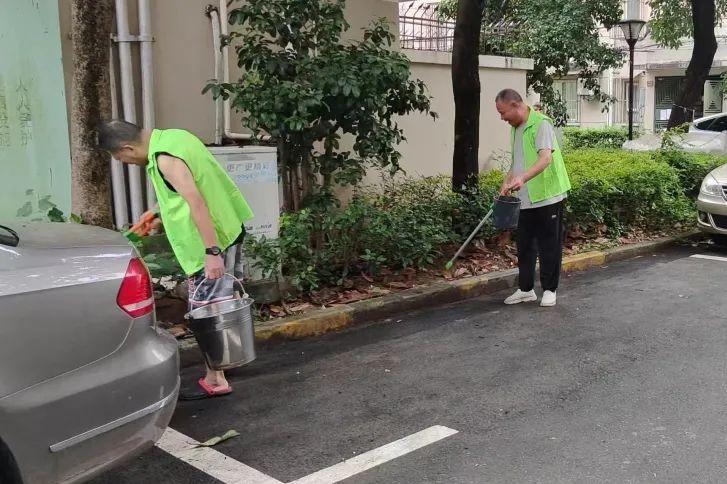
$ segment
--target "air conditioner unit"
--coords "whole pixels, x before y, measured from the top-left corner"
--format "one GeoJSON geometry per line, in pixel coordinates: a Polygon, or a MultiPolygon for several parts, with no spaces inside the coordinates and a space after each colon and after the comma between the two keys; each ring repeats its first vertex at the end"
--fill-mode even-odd
{"type": "Polygon", "coordinates": [[[578,79],[578,83],[577,92],[578,96],[590,97],[595,95],[595,93],[593,89],[589,89],[585,87],[585,81],[582,79],[578,79]]]}

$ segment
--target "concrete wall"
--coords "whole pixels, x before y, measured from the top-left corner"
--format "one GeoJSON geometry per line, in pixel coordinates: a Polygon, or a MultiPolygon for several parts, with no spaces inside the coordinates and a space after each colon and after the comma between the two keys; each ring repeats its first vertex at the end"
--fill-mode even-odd
{"type": "MultiPolygon", "coordinates": [[[[451,78],[451,54],[446,53],[406,50],[406,54],[412,61],[412,76],[424,80],[433,98],[432,109],[440,115],[436,121],[425,115],[413,115],[403,118],[400,122],[408,141],[400,146],[403,168],[411,175],[422,175],[451,174],[454,134],[454,105],[451,78]]],[[[513,88],[524,94],[526,85],[526,73],[533,65],[532,60],[486,56],[480,56],[481,101],[479,161],[481,171],[495,167],[497,156],[509,151],[509,125],[501,120],[495,108],[494,99],[497,93],[504,88],[513,88]]]]}
{"type": "MultiPolygon", "coordinates": [[[[161,128],[175,127],[190,130],[207,142],[212,142],[214,137],[214,104],[210,95],[201,95],[201,91],[209,79],[214,78],[214,64],[211,23],[205,12],[206,5],[219,3],[215,0],[155,0],[151,2],[152,30],[155,41],[153,45],[155,89],[156,125],[161,128]]],[[[384,0],[349,0],[346,9],[346,17],[351,26],[345,37],[350,38],[361,38],[361,29],[375,18],[386,17],[395,27],[398,14],[396,3],[384,0]]],[[[73,62],[70,35],[70,0],[59,0],[66,89],[70,94],[71,71],[73,62]]],[[[136,5],[135,0],[128,0],[130,15],[131,34],[137,34],[136,5]]],[[[230,51],[231,78],[235,79],[239,75],[233,51],[230,51]]],[[[239,116],[232,114],[232,127],[233,131],[241,131],[239,116]]],[[[140,101],[140,75],[137,68],[136,76],[137,105],[140,101]]],[[[138,67],[138,46],[133,45],[134,63],[138,67]]],[[[136,107],[141,120],[141,104],[136,107]]],[[[230,8],[236,7],[234,2],[230,8]]]]}
{"type": "Polygon", "coordinates": [[[0,220],[9,220],[18,215],[31,218],[43,218],[50,208],[41,199],[52,202],[68,216],[71,209],[71,179],[69,143],[65,95],[62,84],[62,56],[59,38],[58,5],[52,2],[31,2],[23,0],[3,2],[0,17],[0,174],[0,220]]]}
{"type": "MultiPolygon", "coordinates": [[[[202,88],[213,75],[214,64],[211,25],[204,8],[215,0],[185,0],[183,4],[177,0],[154,0],[152,13],[156,124],[160,128],[176,127],[187,129],[195,133],[208,143],[213,141],[214,129],[214,104],[210,95],[201,95],[202,88]]],[[[433,109],[441,116],[435,121],[424,115],[413,115],[400,120],[408,141],[400,146],[403,157],[402,166],[411,174],[426,175],[451,174],[453,145],[454,109],[451,81],[451,55],[446,53],[405,51],[412,61],[412,76],[424,80],[433,98],[433,109]]],[[[494,97],[499,90],[508,87],[525,93],[526,70],[532,68],[532,61],[528,60],[487,56],[480,56],[480,76],[482,85],[479,166],[484,170],[493,166],[495,156],[509,150],[508,125],[500,120],[494,106],[494,97]]],[[[398,3],[386,0],[348,0],[346,17],[352,27],[346,35],[350,39],[360,38],[362,28],[376,18],[385,17],[395,26],[398,19],[398,3]]],[[[64,54],[64,68],[68,93],[72,64],[70,35],[70,0],[59,0],[64,54]]],[[[129,0],[131,34],[136,34],[136,2],[129,0]]],[[[243,131],[237,114],[232,113],[233,131],[243,131]]],[[[136,71],[137,104],[140,103],[140,74],[136,71]]],[[[233,52],[231,52],[232,79],[238,74],[233,52]]],[[[138,46],[133,45],[135,65],[138,65],[138,46]]],[[[141,108],[139,104],[136,112],[141,120],[141,108]]]]}

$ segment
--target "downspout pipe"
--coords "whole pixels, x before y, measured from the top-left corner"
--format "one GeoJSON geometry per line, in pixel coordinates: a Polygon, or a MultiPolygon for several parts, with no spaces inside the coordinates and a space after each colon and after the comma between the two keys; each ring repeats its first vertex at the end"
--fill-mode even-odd
{"type": "MultiPolygon", "coordinates": [[[[208,5],[206,13],[210,17],[212,29],[212,36],[214,56],[214,79],[219,82],[223,78],[222,68],[221,35],[219,11],[215,6],[208,5]]],[[[221,145],[222,141],[223,109],[222,99],[218,98],[215,101],[215,120],[214,145],[221,145]]]]}
{"type": "MultiPolygon", "coordinates": [[[[153,60],[152,45],[153,40],[151,22],[151,9],[149,0],[138,0],[139,30],[140,54],[141,67],[142,97],[142,105],[143,127],[148,130],[154,129],[155,125],[154,92],[153,60]]],[[[155,192],[150,180],[147,179],[146,196],[146,202],[148,207],[152,207],[156,202],[155,192]]]]}
{"type": "MultiPolygon", "coordinates": [[[[129,31],[128,16],[128,6],[126,0],[115,0],[117,27],[117,39],[119,46],[119,55],[123,116],[126,121],[137,124],[131,55],[131,39],[129,31]]],[[[129,188],[132,220],[138,220],[144,210],[141,180],[141,171],[139,166],[131,165],[128,167],[129,179],[129,188]]]]}
{"type": "MultiPolygon", "coordinates": [[[[112,193],[114,212],[114,221],[117,229],[122,229],[128,222],[128,212],[125,176],[123,164],[112,157],[110,159],[111,167],[112,193]]],[[[109,70],[110,76],[110,88],[111,110],[112,118],[117,119],[119,115],[118,97],[117,92],[115,58],[113,45],[109,46],[110,53],[109,54],[110,66],[109,70]]]]}
{"type": "MultiPolygon", "coordinates": [[[[252,133],[236,133],[231,131],[231,104],[229,99],[224,100],[223,117],[223,123],[224,127],[223,132],[225,137],[229,139],[240,140],[248,140],[253,139],[252,133]]],[[[228,11],[227,0],[219,0],[218,23],[220,27],[221,35],[226,36],[229,34],[228,21],[229,16],[228,11]]],[[[224,46],[221,51],[222,57],[222,70],[224,83],[229,83],[230,74],[229,63],[229,46],[224,46]]],[[[272,138],[268,135],[258,136],[258,138],[266,142],[272,138]]],[[[219,47],[222,43],[217,35],[217,45],[215,55],[220,51],[219,47]]]]}

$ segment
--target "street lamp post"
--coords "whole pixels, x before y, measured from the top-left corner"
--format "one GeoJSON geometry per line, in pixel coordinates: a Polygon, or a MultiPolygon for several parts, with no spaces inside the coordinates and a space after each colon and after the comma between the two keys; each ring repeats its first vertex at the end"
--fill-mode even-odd
{"type": "Polygon", "coordinates": [[[635,45],[646,22],[639,20],[625,20],[618,23],[621,28],[629,48],[630,55],[629,92],[628,119],[628,139],[633,140],[633,98],[634,58],[634,53],[635,45]]]}

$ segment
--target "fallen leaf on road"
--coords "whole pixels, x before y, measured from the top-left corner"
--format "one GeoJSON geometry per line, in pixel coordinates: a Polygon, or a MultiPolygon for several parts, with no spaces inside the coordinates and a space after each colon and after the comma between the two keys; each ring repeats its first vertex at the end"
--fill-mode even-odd
{"type": "Polygon", "coordinates": [[[204,442],[198,444],[196,447],[210,447],[240,435],[236,430],[229,430],[221,436],[217,436],[210,439],[204,442]]]}

